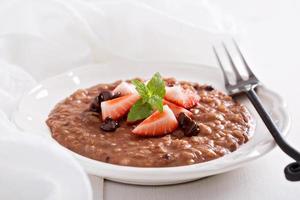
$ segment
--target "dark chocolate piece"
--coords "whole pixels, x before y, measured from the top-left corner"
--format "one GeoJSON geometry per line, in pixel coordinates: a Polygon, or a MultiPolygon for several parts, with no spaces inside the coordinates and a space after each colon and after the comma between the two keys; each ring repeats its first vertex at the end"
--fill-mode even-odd
{"type": "Polygon", "coordinates": [[[113,132],[119,127],[119,123],[111,118],[109,117],[107,117],[101,125],[101,127],[100,125],[101,130],[108,132],[113,132]]]}
{"type": "Polygon", "coordinates": [[[180,113],[178,117],[179,126],[184,133],[184,135],[189,137],[198,135],[198,134],[200,131],[200,129],[196,122],[193,120],[188,116],[184,113],[180,113]]]}

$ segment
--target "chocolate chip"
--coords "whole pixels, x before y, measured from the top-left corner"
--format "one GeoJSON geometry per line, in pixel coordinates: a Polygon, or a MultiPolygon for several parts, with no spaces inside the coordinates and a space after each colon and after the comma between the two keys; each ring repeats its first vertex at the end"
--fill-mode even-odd
{"type": "Polygon", "coordinates": [[[90,106],[89,110],[93,112],[95,112],[100,113],[101,111],[101,102],[113,99],[119,97],[120,97],[121,94],[119,92],[115,94],[114,94],[110,91],[102,91],[94,100],[90,106]]]}
{"type": "Polygon", "coordinates": [[[164,79],[165,83],[166,86],[171,87],[172,87],[178,83],[176,80],[177,79],[171,78],[166,78],[168,79],[164,79]]]}
{"type": "Polygon", "coordinates": [[[111,98],[114,98],[112,99],[117,98],[121,96],[121,94],[122,93],[118,92],[112,95],[114,96],[111,98]]]}
{"type": "Polygon", "coordinates": [[[107,164],[109,162],[110,158],[110,156],[106,156],[105,161],[107,164]]]}
{"type": "Polygon", "coordinates": [[[97,96],[91,104],[89,108],[89,110],[93,112],[100,113],[101,112],[101,108],[98,100],[98,98],[97,96]]]}
{"type": "Polygon", "coordinates": [[[172,87],[176,84],[173,82],[167,82],[166,86],[167,85],[168,87],[172,87]]]}
{"type": "Polygon", "coordinates": [[[107,117],[104,121],[101,126],[100,125],[101,130],[108,132],[113,132],[119,127],[119,123],[118,122],[114,120],[109,117],[107,117]]]}
{"type": "Polygon", "coordinates": [[[114,98],[112,97],[114,96],[111,91],[103,91],[99,94],[98,99],[100,105],[102,103],[100,102],[106,101],[114,98]]]}
{"type": "Polygon", "coordinates": [[[204,90],[209,91],[213,91],[214,89],[212,86],[208,85],[204,87],[204,90]]]}
{"type": "Polygon", "coordinates": [[[196,122],[193,120],[188,116],[184,113],[180,113],[178,117],[179,126],[184,133],[184,135],[189,137],[197,135],[200,131],[200,129],[196,122]]]}
{"type": "Polygon", "coordinates": [[[169,153],[167,153],[163,155],[162,158],[166,160],[170,160],[171,158],[171,154],[169,153]]]}

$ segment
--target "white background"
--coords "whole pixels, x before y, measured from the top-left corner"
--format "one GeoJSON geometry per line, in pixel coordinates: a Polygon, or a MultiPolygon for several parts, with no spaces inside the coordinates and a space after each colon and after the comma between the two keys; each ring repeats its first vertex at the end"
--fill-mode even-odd
{"type": "MultiPolygon", "coordinates": [[[[156,60],[179,61],[195,63],[216,64],[212,59],[203,59],[201,55],[211,54],[210,49],[203,50],[206,44],[203,38],[207,37],[207,31],[231,33],[237,38],[253,70],[264,84],[276,91],[283,96],[289,106],[288,110],[293,120],[288,140],[295,148],[300,149],[300,105],[300,87],[299,83],[300,65],[300,1],[294,0],[254,0],[250,1],[242,0],[180,0],[157,0],[123,1],[113,0],[109,1],[43,0],[0,0],[0,60],[22,68],[31,74],[37,81],[76,66],[112,59],[117,56],[140,60],[156,60]]],[[[140,199],[165,199],[169,200],[190,199],[209,199],[213,200],[234,199],[287,199],[300,199],[300,183],[287,182],[284,177],[283,169],[291,160],[278,149],[238,170],[190,183],[171,186],[147,187],[121,184],[105,181],[104,188],[104,200],[125,199],[131,200],[140,199]]],[[[12,106],[18,99],[11,97],[11,101],[0,101],[2,109],[9,115],[12,106]]],[[[92,178],[96,200],[101,199],[101,190],[98,179],[92,178]]],[[[7,94],[0,93],[1,98],[9,96],[11,91],[7,90],[7,94]]],[[[1,84],[5,84],[3,78],[1,84]]]]}

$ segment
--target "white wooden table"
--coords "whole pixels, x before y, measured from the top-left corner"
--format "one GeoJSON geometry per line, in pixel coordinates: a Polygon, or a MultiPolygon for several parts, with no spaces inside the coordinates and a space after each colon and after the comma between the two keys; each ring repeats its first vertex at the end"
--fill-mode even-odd
{"type": "MultiPolygon", "coordinates": [[[[171,200],[192,199],[229,200],[240,199],[246,200],[263,199],[284,200],[300,199],[300,183],[292,183],[285,180],[283,172],[284,168],[291,160],[277,148],[264,157],[251,163],[244,167],[230,172],[190,183],[171,186],[165,186],[155,187],[149,186],[145,187],[141,186],[128,185],[106,181],[104,185],[104,200],[122,199],[127,200],[136,200],[140,199],[149,200],[160,199],[171,200]]],[[[289,142],[298,149],[300,149],[300,60],[300,28],[299,24],[300,16],[300,4],[296,1],[287,1],[287,5],[277,8],[281,17],[274,18],[268,15],[268,20],[257,23],[255,21],[247,26],[247,32],[240,40],[241,44],[254,71],[257,75],[264,83],[284,97],[288,105],[288,110],[292,118],[292,124],[288,139],[289,142]]],[[[93,185],[96,187],[97,181],[93,181],[93,185]]],[[[94,200],[99,200],[100,196],[96,196],[94,200]]]]}

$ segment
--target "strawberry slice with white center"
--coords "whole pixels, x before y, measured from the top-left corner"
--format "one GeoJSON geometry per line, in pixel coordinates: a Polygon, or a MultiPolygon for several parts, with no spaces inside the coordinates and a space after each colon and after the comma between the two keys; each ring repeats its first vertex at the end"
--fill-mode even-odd
{"type": "Polygon", "coordinates": [[[137,92],[135,88],[132,84],[122,81],[113,91],[113,94],[117,94],[119,92],[121,95],[122,96],[130,94],[137,94],[137,92]]]}
{"type": "Polygon", "coordinates": [[[137,126],[132,132],[137,135],[144,136],[159,136],[164,135],[173,131],[178,127],[178,123],[176,118],[171,109],[166,105],[164,106],[163,107],[163,112],[156,111],[137,126]]]}
{"type": "Polygon", "coordinates": [[[101,102],[102,119],[104,120],[108,117],[112,118],[112,119],[116,120],[120,118],[125,115],[136,102],[140,97],[138,94],[130,94],[110,100],[101,102]]]}
{"type": "Polygon", "coordinates": [[[200,98],[198,94],[190,89],[185,89],[178,85],[171,87],[166,87],[166,94],[164,98],[169,101],[185,108],[190,108],[194,106],[199,102],[200,98]]]}
{"type": "Polygon", "coordinates": [[[192,114],[193,113],[188,110],[184,108],[170,102],[164,99],[163,102],[164,105],[168,105],[169,107],[173,112],[176,117],[178,117],[181,112],[185,113],[186,115],[191,116],[192,114]]]}

